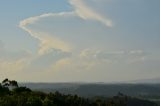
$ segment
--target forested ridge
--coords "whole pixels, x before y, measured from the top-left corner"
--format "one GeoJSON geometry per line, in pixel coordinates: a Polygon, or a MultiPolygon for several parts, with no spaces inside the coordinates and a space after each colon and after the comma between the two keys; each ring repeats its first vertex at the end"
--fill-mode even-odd
{"type": "Polygon", "coordinates": [[[33,91],[30,89],[26,87],[19,86],[17,82],[18,81],[6,79],[1,82],[0,84],[0,106],[158,106],[157,104],[146,100],[142,100],[135,98],[127,96],[121,93],[118,93],[117,96],[116,96],[109,98],[103,98],[99,97],[93,98],[89,98],[79,97],[78,95],[64,94],[57,92],[51,93],[47,93],[35,91],[33,91]]]}

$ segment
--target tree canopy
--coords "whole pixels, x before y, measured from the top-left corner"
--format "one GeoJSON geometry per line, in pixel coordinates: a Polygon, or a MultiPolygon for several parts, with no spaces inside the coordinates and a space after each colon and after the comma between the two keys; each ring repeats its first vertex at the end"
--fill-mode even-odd
{"type": "Polygon", "coordinates": [[[80,97],[77,95],[63,94],[58,92],[50,93],[46,93],[34,91],[26,87],[19,87],[17,82],[18,81],[5,79],[5,80],[2,81],[2,84],[0,84],[0,106],[158,106],[158,105],[152,102],[135,98],[130,97],[125,95],[121,93],[118,93],[118,95],[111,98],[100,99],[102,98],[91,99],[80,97]],[[10,86],[14,86],[14,88],[13,89],[9,89],[10,86]]]}

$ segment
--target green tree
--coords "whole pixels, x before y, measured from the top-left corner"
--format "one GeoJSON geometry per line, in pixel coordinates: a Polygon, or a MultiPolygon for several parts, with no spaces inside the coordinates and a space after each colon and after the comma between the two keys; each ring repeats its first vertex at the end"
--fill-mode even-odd
{"type": "Polygon", "coordinates": [[[29,96],[29,97],[26,104],[28,105],[26,106],[42,106],[42,102],[40,98],[35,96],[29,96]]]}
{"type": "Polygon", "coordinates": [[[2,82],[2,86],[5,87],[10,88],[8,87],[17,88],[18,86],[18,85],[17,81],[13,80],[8,80],[8,78],[4,79],[2,82]]]}

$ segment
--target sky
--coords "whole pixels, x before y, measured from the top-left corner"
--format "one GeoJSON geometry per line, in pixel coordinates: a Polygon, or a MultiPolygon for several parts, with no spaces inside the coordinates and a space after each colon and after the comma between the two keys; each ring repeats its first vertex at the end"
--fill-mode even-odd
{"type": "Polygon", "coordinates": [[[16,80],[22,82],[112,82],[129,81],[143,79],[160,78],[160,20],[160,9],[160,0],[41,0],[37,1],[33,0],[0,0],[0,80],[7,78],[16,80]]]}

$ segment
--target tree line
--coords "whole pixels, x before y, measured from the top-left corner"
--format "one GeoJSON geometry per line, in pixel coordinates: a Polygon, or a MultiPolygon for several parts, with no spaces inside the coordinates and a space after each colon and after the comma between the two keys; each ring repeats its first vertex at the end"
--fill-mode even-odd
{"type": "Polygon", "coordinates": [[[130,97],[125,95],[121,93],[118,93],[118,95],[111,98],[103,98],[103,99],[99,97],[95,99],[85,98],[77,96],[79,95],[64,94],[57,92],[51,93],[47,93],[35,91],[33,91],[30,89],[26,87],[22,87],[18,85],[17,81],[13,80],[5,79],[0,84],[0,106],[158,106],[158,105],[152,102],[146,100],[142,100],[135,98],[130,97]]]}

